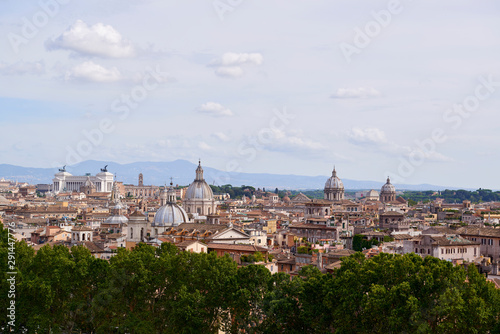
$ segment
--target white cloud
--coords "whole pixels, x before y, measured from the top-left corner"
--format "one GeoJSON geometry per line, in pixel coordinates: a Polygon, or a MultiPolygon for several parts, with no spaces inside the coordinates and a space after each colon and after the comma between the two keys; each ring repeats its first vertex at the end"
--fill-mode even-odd
{"type": "Polygon", "coordinates": [[[304,134],[300,131],[292,131],[286,132],[282,130],[278,129],[271,129],[270,138],[270,142],[267,146],[268,149],[273,151],[292,152],[296,151],[305,152],[312,152],[323,151],[327,149],[327,147],[319,142],[313,140],[304,136],[304,134]]]}
{"type": "Polygon", "coordinates": [[[363,129],[354,127],[349,134],[349,138],[352,142],[357,143],[383,144],[388,142],[385,132],[377,128],[369,128],[363,129]]]}
{"type": "Polygon", "coordinates": [[[73,25],[68,28],[65,32],[54,40],[50,40],[45,43],[48,50],[54,50],[61,49],[74,51],[82,55],[103,57],[112,58],[122,58],[133,57],[135,54],[135,49],[130,42],[122,38],[121,34],[111,26],[100,23],[90,26],[81,20],[77,20],[73,25]]]}
{"type": "Polygon", "coordinates": [[[451,162],[456,161],[452,158],[435,151],[430,151],[432,152],[425,152],[424,155],[427,160],[437,162],[451,162]]]}
{"type": "Polygon", "coordinates": [[[355,127],[348,133],[348,138],[349,142],[358,146],[372,150],[377,150],[383,153],[396,156],[400,155],[407,156],[411,152],[411,148],[407,146],[403,146],[388,140],[386,135],[384,131],[380,129],[376,128],[367,128],[363,129],[355,127]]]}
{"type": "Polygon", "coordinates": [[[226,142],[230,141],[230,137],[225,134],[221,132],[217,132],[212,134],[213,136],[221,141],[226,142]]]}
{"type": "Polygon", "coordinates": [[[212,147],[205,142],[199,142],[198,147],[200,149],[205,151],[209,151],[213,150],[213,147],[212,147]]]}
{"type": "Polygon", "coordinates": [[[156,142],[156,145],[161,148],[166,148],[171,147],[171,141],[168,139],[161,139],[156,142]]]}
{"type": "Polygon", "coordinates": [[[45,65],[43,61],[35,62],[28,62],[20,61],[13,64],[0,63],[0,74],[5,75],[26,75],[24,74],[33,75],[39,75],[45,73],[45,65]]]}
{"type": "Polygon", "coordinates": [[[225,67],[219,67],[215,70],[215,74],[218,76],[223,77],[229,77],[234,78],[241,77],[244,73],[242,68],[238,66],[229,66],[225,67]]]}
{"type": "Polygon", "coordinates": [[[213,62],[214,65],[225,66],[233,66],[237,65],[250,64],[261,65],[263,61],[263,56],[259,53],[236,53],[228,52],[223,55],[221,59],[213,62]]]}
{"type": "Polygon", "coordinates": [[[332,94],[330,98],[337,98],[346,99],[351,98],[355,99],[360,98],[364,99],[368,98],[372,98],[381,96],[381,93],[377,90],[373,88],[369,87],[361,87],[357,88],[339,88],[336,93],[332,94]]]}
{"type": "Polygon", "coordinates": [[[208,102],[203,104],[199,107],[198,112],[203,113],[214,116],[232,116],[233,112],[229,109],[225,107],[218,103],[212,102],[208,102]]]}
{"type": "Polygon", "coordinates": [[[263,56],[259,53],[237,53],[230,52],[223,54],[222,58],[212,61],[208,66],[216,67],[215,72],[216,76],[234,78],[241,77],[244,73],[242,66],[251,65],[261,65],[263,62],[263,56]]]}
{"type": "Polygon", "coordinates": [[[119,71],[116,67],[112,67],[111,69],[107,69],[100,65],[96,64],[91,61],[87,61],[83,63],[76,66],[72,69],[66,72],[65,79],[68,80],[79,80],[105,83],[118,81],[122,79],[121,73],[119,71]]]}

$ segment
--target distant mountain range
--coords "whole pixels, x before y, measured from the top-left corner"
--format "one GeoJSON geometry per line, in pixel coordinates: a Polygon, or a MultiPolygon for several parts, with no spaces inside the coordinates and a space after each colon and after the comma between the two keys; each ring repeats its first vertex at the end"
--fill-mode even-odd
{"type": "MultiPolygon", "coordinates": [[[[197,165],[185,160],[177,160],[170,162],[138,162],[126,164],[121,164],[110,162],[88,160],[72,166],[67,166],[65,170],[74,175],[84,175],[88,172],[95,176],[106,164],[109,172],[116,174],[117,180],[122,181],[126,184],[138,184],[138,173],[144,173],[144,184],[161,185],[169,182],[172,176],[174,184],[187,185],[191,183],[195,177],[195,172],[197,165]]],[[[272,190],[276,188],[283,189],[322,189],[328,176],[310,176],[255,173],[246,173],[226,172],[209,167],[203,166],[205,179],[210,184],[220,185],[229,184],[235,186],[248,185],[272,190]]],[[[28,182],[32,184],[52,183],[53,175],[59,171],[55,168],[36,168],[24,167],[6,164],[0,164],[0,177],[21,182],[28,182]]],[[[379,190],[384,182],[342,179],[345,188],[349,190],[363,190],[372,189],[379,190]]],[[[432,190],[459,189],[428,184],[411,185],[407,184],[394,184],[397,190],[432,190]]]]}

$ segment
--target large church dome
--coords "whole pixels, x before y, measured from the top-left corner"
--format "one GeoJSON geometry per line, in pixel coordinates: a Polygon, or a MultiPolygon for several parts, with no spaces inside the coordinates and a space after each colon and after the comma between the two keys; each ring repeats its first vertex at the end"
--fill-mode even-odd
{"type": "Polygon", "coordinates": [[[159,208],[155,215],[154,220],[152,226],[157,227],[175,227],[179,225],[188,221],[187,213],[181,207],[176,204],[171,203],[167,203],[167,204],[159,208]]]}
{"type": "Polygon", "coordinates": [[[383,185],[381,189],[381,193],[396,193],[396,189],[395,189],[394,185],[391,184],[390,179],[391,178],[387,178],[387,183],[383,185]]]}
{"type": "Polygon", "coordinates": [[[190,200],[195,199],[212,200],[214,196],[212,190],[203,177],[203,170],[201,166],[201,162],[200,161],[196,171],[196,177],[195,179],[188,188],[185,195],[185,199],[190,200]]]}
{"type": "Polygon", "coordinates": [[[184,209],[176,204],[176,194],[171,183],[171,185],[166,196],[166,203],[164,203],[165,193],[159,194],[162,201],[162,205],[158,210],[155,215],[154,220],[152,224],[153,227],[175,227],[179,225],[188,221],[188,216],[184,209]]]}
{"type": "Polygon", "coordinates": [[[114,215],[109,217],[105,220],[105,224],[114,224],[121,225],[126,224],[128,223],[128,219],[126,216],[122,215],[114,215]]]}
{"type": "Polygon", "coordinates": [[[344,186],[341,180],[337,176],[337,174],[335,169],[334,167],[332,174],[332,176],[328,179],[327,180],[325,184],[325,189],[344,189],[344,186]]]}
{"type": "Polygon", "coordinates": [[[396,191],[395,186],[391,184],[390,179],[388,176],[386,184],[383,185],[381,189],[380,196],[380,201],[384,203],[386,203],[391,202],[396,200],[396,191]]]}
{"type": "Polygon", "coordinates": [[[339,201],[344,199],[344,186],[342,182],[338,176],[337,178],[337,174],[334,166],[331,177],[326,180],[324,191],[324,199],[326,200],[335,201],[339,201]]]}

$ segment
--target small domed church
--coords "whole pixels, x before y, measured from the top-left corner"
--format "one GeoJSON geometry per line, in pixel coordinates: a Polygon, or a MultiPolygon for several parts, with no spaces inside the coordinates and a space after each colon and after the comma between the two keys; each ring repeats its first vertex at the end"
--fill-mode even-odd
{"type": "Polygon", "coordinates": [[[324,189],[324,198],[325,200],[334,201],[339,201],[344,199],[344,186],[342,182],[338,176],[337,178],[337,173],[335,167],[334,167],[331,177],[327,179],[324,189]]]}
{"type": "Polygon", "coordinates": [[[196,170],[196,175],[195,179],[189,186],[186,192],[185,197],[183,203],[183,207],[186,209],[187,213],[197,214],[200,216],[204,216],[211,215],[216,213],[217,203],[214,197],[212,190],[205,180],[203,176],[203,169],[201,166],[201,161],[199,161],[199,164],[196,170]]]}
{"type": "Polygon", "coordinates": [[[381,189],[380,196],[380,202],[385,203],[392,202],[396,200],[396,191],[395,186],[391,184],[390,179],[388,176],[386,184],[383,185],[381,189]]]}

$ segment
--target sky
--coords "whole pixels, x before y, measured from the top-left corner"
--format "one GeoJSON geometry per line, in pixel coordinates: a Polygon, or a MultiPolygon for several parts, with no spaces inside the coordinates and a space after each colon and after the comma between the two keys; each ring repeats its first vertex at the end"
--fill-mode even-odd
{"type": "Polygon", "coordinates": [[[329,175],[334,165],[340,178],[383,181],[389,176],[396,183],[419,184],[424,183],[458,187],[500,189],[498,176],[500,136],[500,1],[456,1],[258,0],[85,0],[1,0],[0,5],[0,162],[30,167],[58,167],[92,159],[119,162],[187,160],[226,171],[308,175],[329,175]]]}

